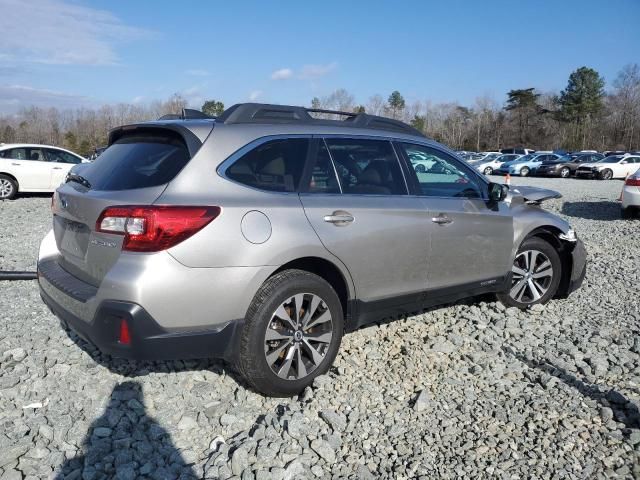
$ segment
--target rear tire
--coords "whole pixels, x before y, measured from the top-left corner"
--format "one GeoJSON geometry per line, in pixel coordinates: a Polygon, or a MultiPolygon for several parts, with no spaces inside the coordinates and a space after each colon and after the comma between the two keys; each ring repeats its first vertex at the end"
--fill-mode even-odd
{"type": "Polygon", "coordinates": [[[520,176],[525,177],[529,175],[530,171],[531,170],[527,167],[523,167],[520,171],[520,176]]]}
{"type": "Polygon", "coordinates": [[[0,175],[0,200],[9,200],[15,198],[18,192],[18,186],[14,179],[6,175],[0,175]]]}
{"type": "Polygon", "coordinates": [[[554,297],[559,285],[562,273],[562,262],[556,249],[548,242],[538,237],[530,237],[525,240],[518,249],[512,268],[512,283],[510,289],[497,295],[498,299],[506,306],[524,309],[536,304],[544,304],[554,297]]]}
{"type": "Polygon", "coordinates": [[[566,167],[563,167],[560,171],[560,177],[563,178],[568,178],[570,175],[570,169],[566,167]]]}
{"type": "Polygon", "coordinates": [[[305,271],[292,269],[281,272],[268,279],[257,292],[248,310],[241,336],[238,366],[241,373],[252,387],[265,395],[284,397],[296,395],[313,382],[314,378],[326,372],[332,364],[339,349],[344,329],[344,319],[342,306],[339,297],[329,283],[319,276],[305,271]]]}

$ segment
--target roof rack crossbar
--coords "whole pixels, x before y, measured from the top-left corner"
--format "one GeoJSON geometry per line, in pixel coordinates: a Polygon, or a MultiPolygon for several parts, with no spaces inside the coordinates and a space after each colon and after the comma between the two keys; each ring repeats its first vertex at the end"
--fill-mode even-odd
{"type": "Polygon", "coordinates": [[[315,113],[330,114],[352,117],[359,115],[358,113],[333,110],[328,109],[312,108],[306,108],[306,111],[309,112],[315,113]]]}
{"type": "Polygon", "coordinates": [[[167,114],[162,116],[157,120],[175,120],[182,119],[180,120],[197,119],[215,119],[216,117],[211,116],[204,113],[198,110],[194,109],[183,108],[180,114],[167,114]]]}
{"type": "Polygon", "coordinates": [[[425,136],[419,130],[398,120],[361,113],[337,111],[324,109],[309,108],[297,106],[262,104],[253,103],[245,103],[231,106],[215,119],[219,123],[229,124],[246,123],[271,124],[290,123],[324,125],[331,126],[365,128],[390,131],[420,136],[425,136]],[[339,115],[348,117],[342,120],[315,118],[309,113],[318,113],[339,115]]]}

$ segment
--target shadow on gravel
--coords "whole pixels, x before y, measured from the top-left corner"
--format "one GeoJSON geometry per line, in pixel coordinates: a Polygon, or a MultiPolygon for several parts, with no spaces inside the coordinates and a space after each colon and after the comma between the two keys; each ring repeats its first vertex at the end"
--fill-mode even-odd
{"type": "Polygon", "coordinates": [[[592,220],[602,220],[606,221],[613,220],[621,220],[621,207],[620,203],[611,201],[604,200],[599,202],[564,202],[564,203],[561,209],[561,213],[568,216],[592,220]]]}
{"type": "Polygon", "coordinates": [[[58,469],[56,480],[69,479],[110,478],[133,479],[139,476],[147,478],[166,478],[195,479],[196,475],[189,464],[184,460],[179,450],[173,445],[170,434],[151,417],[146,415],[141,387],[137,382],[126,381],[114,387],[106,409],[102,415],[92,423],[89,428],[78,456],[68,460],[58,469]]]}
{"type": "Polygon", "coordinates": [[[541,361],[529,359],[507,347],[503,347],[503,351],[508,355],[512,355],[520,361],[526,364],[529,368],[538,370],[554,377],[576,390],[582,395],[598,402],[601,406],[610,408],[613,413],[613,417],[616,421],[624,424],[628,429],[635,428],[640,428],[640,412],[635,404],[629,401],[626,397],[616,390],[604,388],[598,385],[586,383],[578,378],[573,374],[545,360],[541,361]]]}

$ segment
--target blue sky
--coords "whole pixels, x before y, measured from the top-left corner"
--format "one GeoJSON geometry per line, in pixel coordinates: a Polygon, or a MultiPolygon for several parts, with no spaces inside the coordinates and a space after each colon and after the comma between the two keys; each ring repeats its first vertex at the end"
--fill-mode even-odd
{"type": "Polygon", "coordinates": [[[640,0],[519,0],[468,0],[383,2],[365,1],[279,2],[253,1],[213,2],[70,0],[0,0],[0,116],[30,103],[46,106],[94,106],[108,102],[142,102],[166,98],[178,91],[198,108],[205,98],[222,99],[227,105],[251,99],[264,102],[308,104],[313,96],[323,96],[338,88],[347,88],[361,104],[377,92],[385,97],[396,88],[409,100],[472,104],[477,96],[490,95],[502,104],[508,89],[534,87],[542,91],[560,91],[565,85],[570,72],[583,65],[597,69],[609,84],[626,63],[640,63],[640,0]]]}

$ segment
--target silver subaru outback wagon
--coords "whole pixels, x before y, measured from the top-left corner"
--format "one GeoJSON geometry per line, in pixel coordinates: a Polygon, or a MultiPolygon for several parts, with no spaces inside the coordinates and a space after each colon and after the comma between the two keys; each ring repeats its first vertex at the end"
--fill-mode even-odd
{"type": "Polygon", "coordinates": [[[492,292],[506,305],[522,308],[566,296],[581,285],[586,269],[585,249],[568,223],[539,207],[542,200],[559,196],[555,191],[523,187],[515,188],[490,182],[450,151],[402,122],[364,114],[322,111],[278,105],[239,104],[214,119],[192,110],[157,121],[119,127],[110,132],[108,149],[93,163],[74,168],[52,198],[53,228],[41,243],[38,268],[41,297],[63,324],[107,354],[133,359],[165,359],[219,357],[231,361],[254,388],[268,395],[293,395],[329,369],[337,354],[344,333],[384,318],[403,316],[431,306],[492,292]]]}

